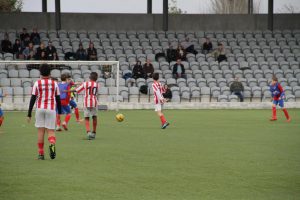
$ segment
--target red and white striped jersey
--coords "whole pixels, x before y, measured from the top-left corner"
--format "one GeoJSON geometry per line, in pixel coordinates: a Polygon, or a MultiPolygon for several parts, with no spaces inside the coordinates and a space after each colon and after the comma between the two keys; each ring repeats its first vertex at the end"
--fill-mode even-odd
{"type": "Polygon", "coordinates": [[[84,90],[84,107],[88,107],[89,108],[93,107],[97,107],[98,104],[97,97],[99,86],[99,84],[94,81],[87,81],[83,83],[78,87],[77,86],[76,91],[79,93],[84,90]]]}
{"type": "Polygon", "coordinates": [[[163,99],[164,99],[162,93],[164,93],[164,89],[161,83],[157,81],[155,81],[152,83],[152,87],[154,96],[154,103],[157,104],[161,104],[163,99]]]}
{"type": "Polygon", "coordinates": [[[36,95],[37,96],[36,107],[38,108],[51,110],[55,110],[56,108],[56,101],[55,97],[60,94],[58,86],[56,82],[50,79],[46,78],[45,79],[41,79],[36,81],[32,89],[32,95],[36,95]]]}

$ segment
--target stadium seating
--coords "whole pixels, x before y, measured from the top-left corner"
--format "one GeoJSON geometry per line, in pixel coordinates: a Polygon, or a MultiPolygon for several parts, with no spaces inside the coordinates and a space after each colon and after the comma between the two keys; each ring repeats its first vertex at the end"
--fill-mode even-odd
{"type": "MultiPolygon", "coordinates": [[[[267,87],[274,73],[286,91],[287,101],[300,101],[300,35],[298,30],[252,31],[148,31],[106,31],[84,30],[39,30],[41,40],[47,45],[50,40],[57,49],[60,61],[64,59],[64,54],[68,52],[75,52],[81,42],[85,49],[92,40],[98,53],[98,60],[119,60],[121,73],[119,96],[115,96],[116,82],[116,77],[104,78],[101,66],[94,65],[88,66],[71,65],[69,70],[52,69],[51,76],[59,78],[62,73],[70,73],[75,81],[82,81],[87,79],[91,71],[97,71],[100,75],[98,81],[102,86],[99,95],[100,101],[113,101],[146,102],[152,101],[150,89],[148,95],[139,93],[139,87],[143,85],[150,85],[153,80],[138,79],[134,81],[124,80],[121,76],[131,71],[137,59],[143,62],[150,58],[156,72],[160,73],[162,79],[171,86],[173,94],[172,102],[207,101],[234,102],[239,101],[237,97],[231,93],[229,89],[234,77],[239,77],[245,88],[245,101],[267,101],[270,97],[267,87]],[[163,58],[155,61],[155,54],[166,50],[170,44],[177,45],[187,37],[193,43],[198,54],[187,54],[187,61],[183,63],[186,70],[186,79],[174,79],[172,75],[172,69],[174,62],[169,63],[163,58]],[[205,37],[210,37],[215,48],[219,41],[225,45],[228,61],[219,63],[209,54],[202,54],[201,47],[205,37]]],[[[12,94],[11,101],[16,102],[28,101],[29,88],[40,75],[38,70],[34,69],[28,70],[25,65],[0,65],[0,88],[12,94]]],[[[0,40],[3,40],[4,33],[8,33],[11,42],[18,37],[21,30],[0,30],[0,40]]],[[[0,60],[14,60],[14,54],[4,53],[0,55],[0,60]]]]}

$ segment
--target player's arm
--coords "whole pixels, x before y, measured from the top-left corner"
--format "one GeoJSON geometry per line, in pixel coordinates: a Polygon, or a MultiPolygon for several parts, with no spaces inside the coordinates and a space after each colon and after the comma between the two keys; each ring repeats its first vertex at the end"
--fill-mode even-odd
{"type": "Polygon", "coordinates": [[[280,92],[280,98],[283,99],[285,98],[285,93],[281,85],[279,84],[278,83],[278,88],[280,92]]]}
{"type": "Polygon", "coordinates": [[[30,101],[28,112],[27,116],[29,119],[30,120],[32,116],[32,112],[34,105],[36,101],[37,96],[36,95],[32,95],[30,101]]]}

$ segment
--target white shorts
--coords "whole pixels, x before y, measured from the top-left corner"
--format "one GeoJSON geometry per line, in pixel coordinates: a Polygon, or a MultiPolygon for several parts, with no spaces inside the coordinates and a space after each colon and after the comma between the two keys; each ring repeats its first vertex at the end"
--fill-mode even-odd
{"type": "Polygon", "coordinates": [[[52,129],[54,130],[56,125],[56,112],[55,110],[41,109],[36,109],[36,113],[35,118],[36,118],[35,127],[39,128],[43,128],[52,129]]]}
{"type": "Polygon", "coordinates": [[[93,107],[88,107],[90,108],[86,107],[82,110],[84,110],[84,117],[90,117],[97,116],[97,108],[93,107]]]}
{"type": "Polygon", "coordinates": [[[162,104],[157,104],[153,105],[155,106],[155,111],[158,112],[156,111],[161,111],[163,107],[162,104]]]}

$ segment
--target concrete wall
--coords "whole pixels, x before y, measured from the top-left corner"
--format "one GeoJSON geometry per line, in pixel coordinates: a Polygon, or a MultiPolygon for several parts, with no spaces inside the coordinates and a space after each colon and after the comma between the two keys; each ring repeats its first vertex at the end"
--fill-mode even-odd
{"type": "MultiPolygon", "coordinates": [[[[62,29],[68,30],[73,29],[78,30],[82,29],[89,30],[162,30],[162,15],[158,14],[153,15],[141,14],[95,14],[73,13],[63,13],[61,18],[62,22],[62,29]]],[[[212,15],[191,14],[187,15],[169,15],[169,29],[172,30],[267,30],[267,15],[263,14],[257,15],[249,15],[243,14],[235,15],[212,15]]],[[[19,29],[23,27],[31,28],[36,26],[40,29],[55,29],[55,17],[54,13],[0,13],[0,29],[19,29]]],[[[278,14],[274,16],[274,29],[300,29],[300,14],[278,14]]]]}

